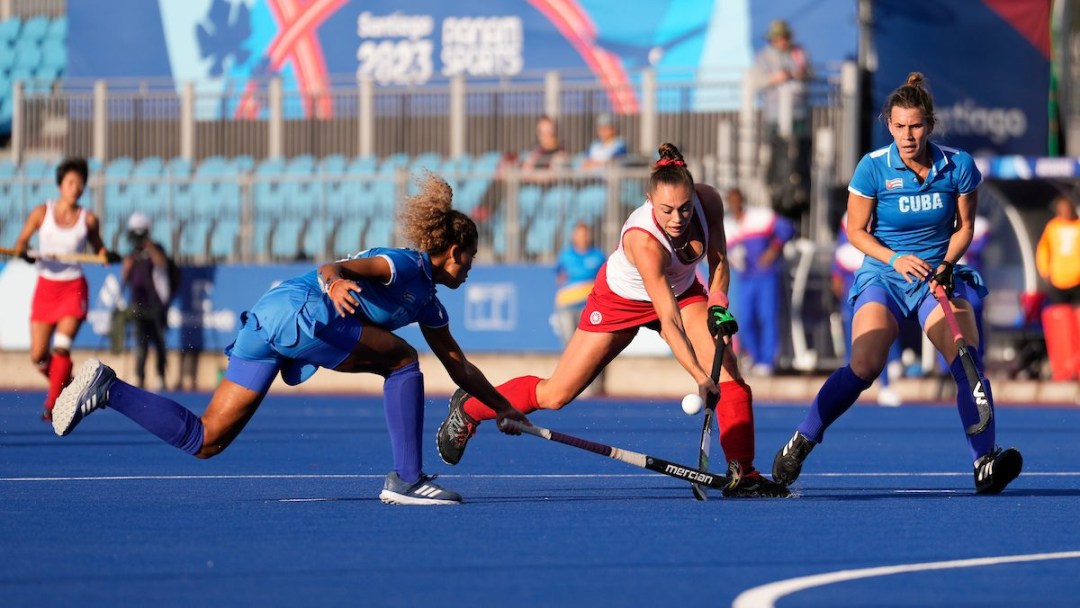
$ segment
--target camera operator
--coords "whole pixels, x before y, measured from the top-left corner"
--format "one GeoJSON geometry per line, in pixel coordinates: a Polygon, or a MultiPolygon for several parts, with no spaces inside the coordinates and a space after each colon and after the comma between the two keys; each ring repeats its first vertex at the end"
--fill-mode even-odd
{"type": "Polygon", "coordinates": [[[156,353],[157,372],[155,390],[165,389],[165,373],[166,363],[165,336],[167,312],[174,290],[174,266],[160,245],[150,238],[151,223],[148,217],[139,212],[134,212],[129,219],[127,236],[132,250],[123,259],[121,279],[129,291],[130,301],[128,316],[133,325],[136,343],[136,356],[135,367],[138,386],[144,387],[148,344],[152,342],[156,353]]]}

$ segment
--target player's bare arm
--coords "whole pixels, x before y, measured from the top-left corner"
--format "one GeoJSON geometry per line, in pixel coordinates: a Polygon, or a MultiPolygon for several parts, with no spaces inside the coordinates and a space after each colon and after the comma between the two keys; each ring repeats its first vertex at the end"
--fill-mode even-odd
{"type": "Polygon", "coordinates": [[[904,252],[896,252],[881,244],[879,240],[869,232],[870,219],[876,201],[853,193],[849,193],[847,235],[852,245],[869,256],[891,266],[909,282],[926,280],[933,270],[928,263],[914,255],[904,255],[904,252]]]}
{"type": "Polygon", "coordinates": [[[652,236],[640,231],[630,231],[622,238],[627,257],[636,267],[641,277],[646,291],[657,313],[661,328],[661,334],[669,345],[676,359],[691,375],[700,387],[707,387],[711,382],[707,373],[698,362],[691,344],[687,336],[676,298],[664,273],[664,269],[670,261],[669,253],[652,236]]]}
{"type": "Polygon", "coordinates": [[[724,228],[724,214],[723,201],[720,194],[714,187],[704,184],[695,184],[695,188],[705,213],[709,238],[708,262],[709,266],[709,283],[708,290],[710,294],[718,292],[727,294],[730,283],[730,269],[726,245],[727,240],[724,228]]]}
{"type": "Polygon", "coordinates": [[[392,270],[388,261],[379,255],[374,257],[345,260],[324,264],[319,269],[319,275],[325,291],[331,298],[339,315],[343,316],[354,313],[359,302],[353,292],[359,292],[361,288],[357,281],[370,279],[374,279],[386,283],[392,278],[392,270]]]}
{"type": "Polygon", "coordinates": [[[420,329],[426,341],[455,384],[493,409],[497,415],[497,423],[500,429],[510,434],[520,434],[520,432],[504,424],[504,420],[512,420],[528,425],[530,424],[526,416],[514,408],[494,387],[482,372],[468,360],[447,326],[435,328],[421,325],[420,329]]]}

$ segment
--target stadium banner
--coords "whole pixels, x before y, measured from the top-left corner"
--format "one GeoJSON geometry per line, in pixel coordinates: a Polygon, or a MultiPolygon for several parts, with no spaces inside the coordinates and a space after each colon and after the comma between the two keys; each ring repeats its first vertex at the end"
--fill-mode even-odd
{"type": "MultiPolygon", "coordinates": [[[[452,333],[466,352],[561,353],[562,346],[551,324],[556,288],[554,266],[548,265],[474,266],[467,282],[457,290],[438,287],[438,293],[450,316],[452,333]]],[[[240,314],[254,304],[258,296],[280,282],[315,269],[315,264],[288,264],[284,265],[246,265],[192,266],[182,268],[182,284],[168,315],[167,344],[169,348],[219,352],[232,342],[238,327],[240,314]]],[[[88,318],[75,340],[76,349],[108,349],[116,311],[125,306],[125,294],[120,282],[120,267],[85,264],[83,268],[89,284],[90,298],[88,318]]],[[[0,287],[6,295],[0,309],[0,350],[25,350],[29,348],[29,321],[30,303],[36,281],[36,272],[32,266],[20,260],[13,260],[0,267],[0,287]]],[[[414,324],[396,332],[421,352],[430,352],[418,328],[414,324]]]]}
{"type": "MultiPolygon", "coordinates": [[[[945,145],[957,147],[977,156],[1014,155],[1039,156],[1047,154],[1049,129],[1048,102],[1050,78],[1050,0],[968,0],[964,2],[911,2],[907,0],[873,0],[873,38],[879,65],[873,77],[873,118],[894,89],[905,82],[909,72],[920,71],[927,77],[934,98],[937,123],[933,139],[945,145]]],[[[883,122],[874,120],[873,144],[876,149],[892,142],[883,122]]]]}
{"type": "MultiPolygon", "coordinates": [[[[199,119],[266,116],[255,84],[273,75],[281,78],[286,89],[316,95],[330,84],[355,83],[357,77],[368,77],[381,86],[420,86],[460,74],[472,79],[502,79],[555,69],[591,74],[607,88],[611,110],[629,114],[639,109],[633,74],[642,67],[656,67],[660,78],[713,80],[717,70],[738,75],[752,64],[754,53],[766,44],[764,35],[772,18],[785,18],[816,65],[835,65],[855,54],[857,35],[853,0],[819,0],[809,12],[804,0],[753,2],[746,0],[625,0],[613,11],[609,0],[489,0],[471,3],[436,0],[402,0],[392,3],[356,0],[97,0],[68,3],[70,29],[67,76],[71,79],[121,78],[131,82],[150,77],[198,83],[200,90],[233,94],[229,104],[196,104],[199,119]]],[[[335,108],[331,98],[312,104],[288,104],[287,114],[328,118],[335,113],[355,112],[355,105],[335,108]]],[[[726,100],[704,95],[701,104],[738,106],[738,95],[726,100]]]]}

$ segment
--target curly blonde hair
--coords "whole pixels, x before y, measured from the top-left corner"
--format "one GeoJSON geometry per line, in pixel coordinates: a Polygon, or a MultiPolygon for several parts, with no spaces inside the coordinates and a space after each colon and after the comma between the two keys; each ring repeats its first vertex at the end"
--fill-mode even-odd
{"type": "Polygon", "coordinates": [[[444,179],[430,172],[426,172],[423,177],[417,180],[420,190],[416,195],[408,197],[399,214],[403,236],[419,250],[432,254],[443,253],[453,245],[464,247],[475,246],[478,242],[478,232],[475,222],[465,214],[452,208],[452,188],[444,179]]]}

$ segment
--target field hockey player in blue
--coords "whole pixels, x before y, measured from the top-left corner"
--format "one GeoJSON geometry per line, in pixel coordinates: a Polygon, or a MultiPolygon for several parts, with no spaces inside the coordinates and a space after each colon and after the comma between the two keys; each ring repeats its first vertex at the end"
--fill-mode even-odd
{"type": "Polygon", "coordinates": [[[1016,449],[1001,450],[996,444],[992,396],[977,349],[965,347],[979,342],[972,302],[988,293],[978,273],[969,267],[955,265],[972,241],[980,175],[969,153],[928,142],[935,124],[932,98],[920,73],[911,73],[905,83],[890,94],[881,113],[895,142],[861,158],[849,185],[847,234],[851,244],[866,254],[849,294],[854,306],[850,363],[829,376],[790,441],[778,451],[773,464],[773,480],[788,486],[796,480],[810,451],[823,440],[825,432],[856,400],[882,371],[890,346],[898,333],[898,319],[916,317],[930,340],[950,364],[957,386],[957,405],[974,465],[975,491],[980,494],[999,494],[1022,470],[1022,457],[1016,449]]]}
{"type": "Polygon", "coordinates": [[[201,418],[170,399],[140,389],[116,378],[114,371],[95,359],[85,362],[54,408],[53,427],[58,436],[68,435],[87,414],[107,406],[125,415],[166,442],[199,458],[209,458],[221,452],[235,439],[258,408],[278,373],[291,386],[305,381],[320,367],[351,373],[374,373],[384,377],[384,404],[393,453],[394,470],[387,475],[380,499],[391,504],[432,505],[461,503],[461,496],[434,483],[422,470],[422,447],[424,388],[416,350],[392,331],[415,322],[455,383],[478,395],[498,412],[498,426],[512,435],[521,432],[504,424],[507,419],[529,424],[525,416],[510,406],[464,354],[450,332],[448,316],[435,291],[438,284],[454,289],[465,282],[477,251],[478,237],[476,225],[468,216],[451,208],[452,190],[443,179],[428,174],[418,194],[408,199],[401,213],[402,234],[419,249],[371,248],[284,282],[265,293],[250,310],[241,315],[241,327],[233,343],[225,350],[230,359],[225,375],[201,418]]]}

